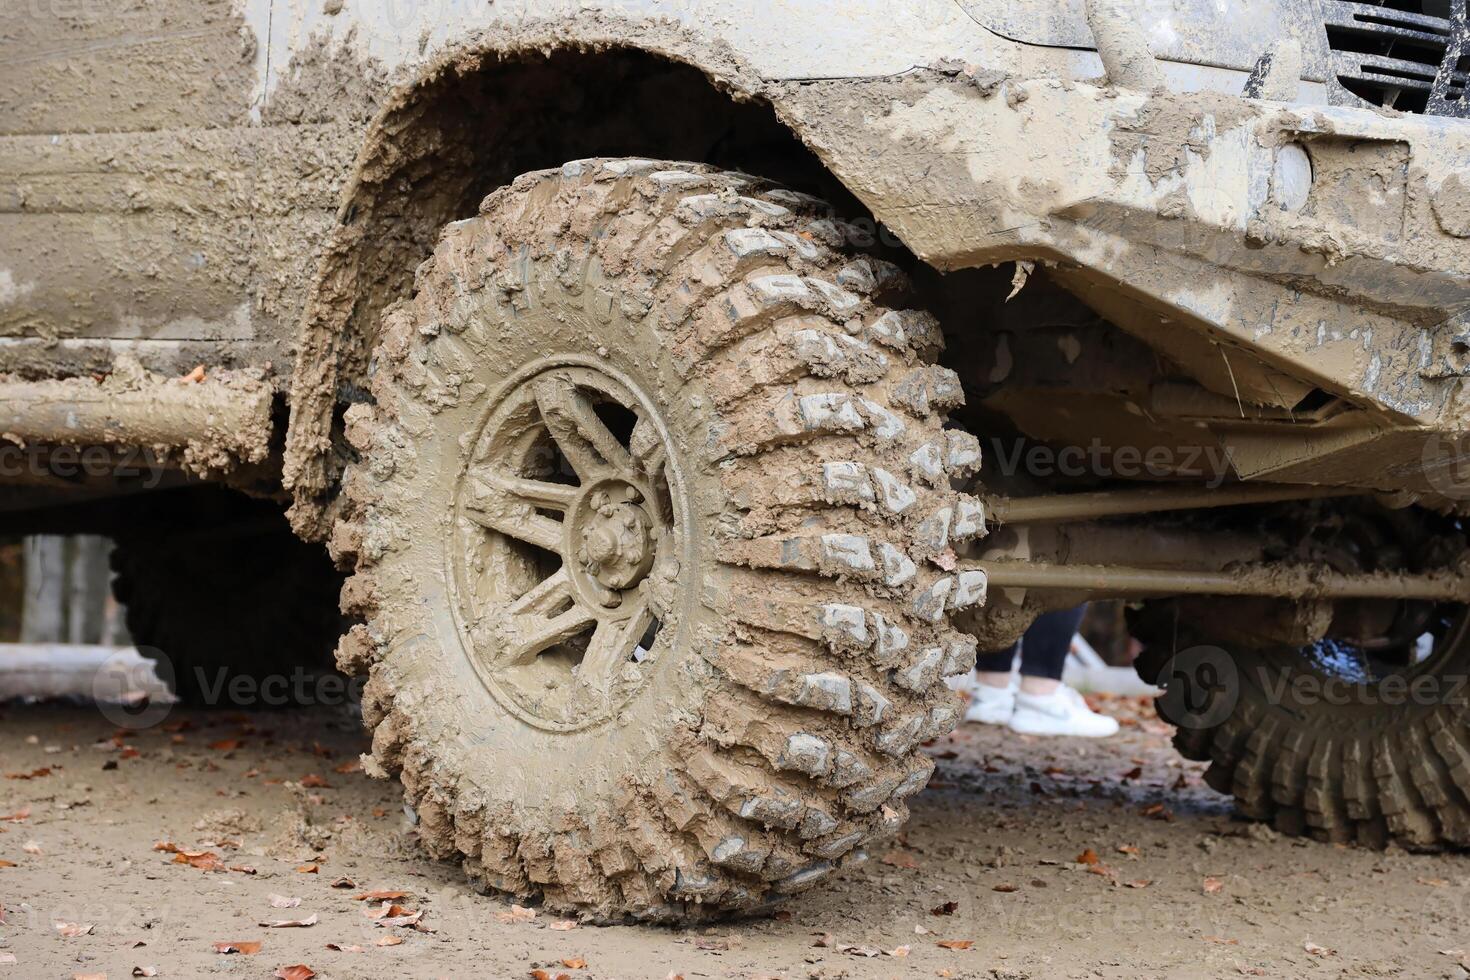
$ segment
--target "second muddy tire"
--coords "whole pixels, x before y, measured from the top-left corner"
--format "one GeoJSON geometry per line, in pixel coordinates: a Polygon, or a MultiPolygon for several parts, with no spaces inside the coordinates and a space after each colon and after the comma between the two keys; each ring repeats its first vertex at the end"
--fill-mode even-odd
{"type": "Polygon", "coordinates": [[[1234,797],[1241,816],[1270,823],[1278,832],[1380,848],[1392,842],[1411,850],[1470,847],[1470,711],[1466,681],[1470,660],[1470,622],[1461,608],[1436,623],[1436,654],[1387,680],[1362,678],[1350,649],[1233,649],[1228,653],[1190,623],[1147,623],[1141,632],[1155,636],[1134,664],[1142,679],[1165,690],[1157,702],[1160,718],[1176,726],[1174,744],[1185,758],[1210,763],[1203,777],[1211,788],[1234,797]]]}
{"type": "Polygon", "coordinates": [[[363,456],[348,472],[333,552],[357,571],[344,589],[344,610],[364,617],[338,648],[342,668],[369,674],[363,703],[378,773],[399,773],[430,852],[460,857],[473,880],[593,920],[675,920],[760,907],[825,879],[847,855],[897,831],[933,767],[918,745],[953,728],[957,708],[942,678],[972,669],[974,641],[948,627],[946,611],[983,600],[983,576],[946,574],[927,560],[981,530],[979,503],[950,489],[979,463],[976,439],[944,426],[944,409],[961,399],[956,376],[932,363],[942,339],[929,314],[881,305],[903,297],[903,276],[892,266],[851,252],[847,227],[821,202],[753,178],[691,164],[590,159],[523,176],[485,201],[478,216],[449,226],[417,277],[415,297],[389,315],[374,361],[371,404],[348,411],[348,437],[363,456]]]}

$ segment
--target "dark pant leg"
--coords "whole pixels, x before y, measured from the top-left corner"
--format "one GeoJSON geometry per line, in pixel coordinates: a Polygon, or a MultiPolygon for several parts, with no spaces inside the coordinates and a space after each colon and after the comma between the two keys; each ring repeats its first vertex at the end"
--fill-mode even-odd
{"type": "Polygon", "coordinates": [[[1021,645],[1021,675],[1059,680],[1062,676],[1065,659],[1070,650],[1071,643],[1087,608],[1085,603],[1074,608],[1050,612],[1038,617],[1025,633],[1021,645]]]}
{"type": "Polygon", "coordinates": [[[1013,668],[1016,655],[1021,647],[1020,641],[1001,651],[979,654],[976,659],[976,671],[990,673],[1010,673],[1013,668]]]}

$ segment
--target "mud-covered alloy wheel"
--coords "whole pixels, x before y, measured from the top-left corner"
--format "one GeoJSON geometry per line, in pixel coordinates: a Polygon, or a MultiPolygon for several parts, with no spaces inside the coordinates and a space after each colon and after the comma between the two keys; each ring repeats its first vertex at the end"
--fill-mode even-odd
{"type": "MultiPolygon", "coordinates": [[[[1204,778],[1212,788],[1235,797],[1241,815],[1269,822],[1280,832],[1377,847],[1393,842],[1412,849],[1470,845],[1470,609],[1462,604],[1399,600],[1344,600],[1322,611],[1332,619],[1328,637],[1303,646],[1215,641],[1207,624],[1146,607],[1135,623],[1149,643],[1136,663],[1140,677],[1165,689],[1157,704],[1161,718],[1177,726],[1175,745],[1186,758],[1210,762],[1204,778]]],[[[1402,511],[1371,535],[1363,512],[1349,512],[1344,525],[1361,560],[1342,570],[1451,569],[1465,551],[1463,530],[1437,517],[1415,526],[1402,511]]],[[[1219,615],[1232,615],[1227,602],[1219,615]]]]}
{"type": "Polygon", "coordinates": [[[941,339],[930,315],[877,305],[902,296],[903,276],[889,264],[848,253],[845,227],[819,202],[755,179],[689,164],[588,160],[525,176],[486,200],[478,217],[451,225],[419,274],[415,298],[388,316],[373,367],[373,404],[348,411],[348,436],[362,457],[348,472],[333,551],[357,570],[344,591],[344,609],[364,617],[338,648],[343,669],[370,672],[363,702],[378,767],[400,774],[431,853],[460,856],[475,881],[594,919],[676,919],[715,909],[751,909],[820,881],[846,856],[898,828],[933,767],[917,745],[953,726],[957,713],[942,677],[971,669],[974,641],[948,628],[945,610],[983,599],[983,578],[946,574],[928,560],[981,529],[978,503],[950,489],[979,463],[975,438],[942,428],[944,408],[960,400],[956,376],[931,364],[941,339]]]}

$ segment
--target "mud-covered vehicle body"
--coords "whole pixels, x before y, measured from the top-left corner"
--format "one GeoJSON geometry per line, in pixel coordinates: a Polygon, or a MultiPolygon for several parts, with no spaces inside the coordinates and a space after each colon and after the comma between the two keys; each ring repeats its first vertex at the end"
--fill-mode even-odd
{"type": "Polygon", "coordinates": [[[336,665],[363,676],[374,774],[400,774],[430,852],[461,857],[473,880],[603,920],[756,908],[811,885],[900,825],[933,766],[919,747],[958,720],[945,680],[1017,637],[1038,612],[1098,597],[1125,597],[1180,745],[1248,815],[1327,839],[1429,846],[1470,843],[1470,730],[1458,685],[1466,667],[1462,436],[1470,355],[1470,134],[1465,0],[1379,5],[1338,0],[1193,0],[603,3],[310,0],[115,4],[23,4],[0,15],[0,418],[9,449],[3,500],[9,529],[111,532],[135,639],[164,653],[181,693],[199,696],[205,666],[256,673],[308,662],[343,628],[336,665]]]}

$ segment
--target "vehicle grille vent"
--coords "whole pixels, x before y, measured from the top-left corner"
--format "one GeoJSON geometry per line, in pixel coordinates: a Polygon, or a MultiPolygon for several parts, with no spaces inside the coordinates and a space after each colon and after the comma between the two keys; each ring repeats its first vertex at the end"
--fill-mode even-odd
{"type": "Polygon", "coordinates": [[[1362,2],[1351,0],[1321,0],[1337,79],[1344,88],[1372,104],[1409,112],[1470,117],[1470,95],[1466,95],[1470,74],[1470,0],[1385,0],[1362,2]]]}

